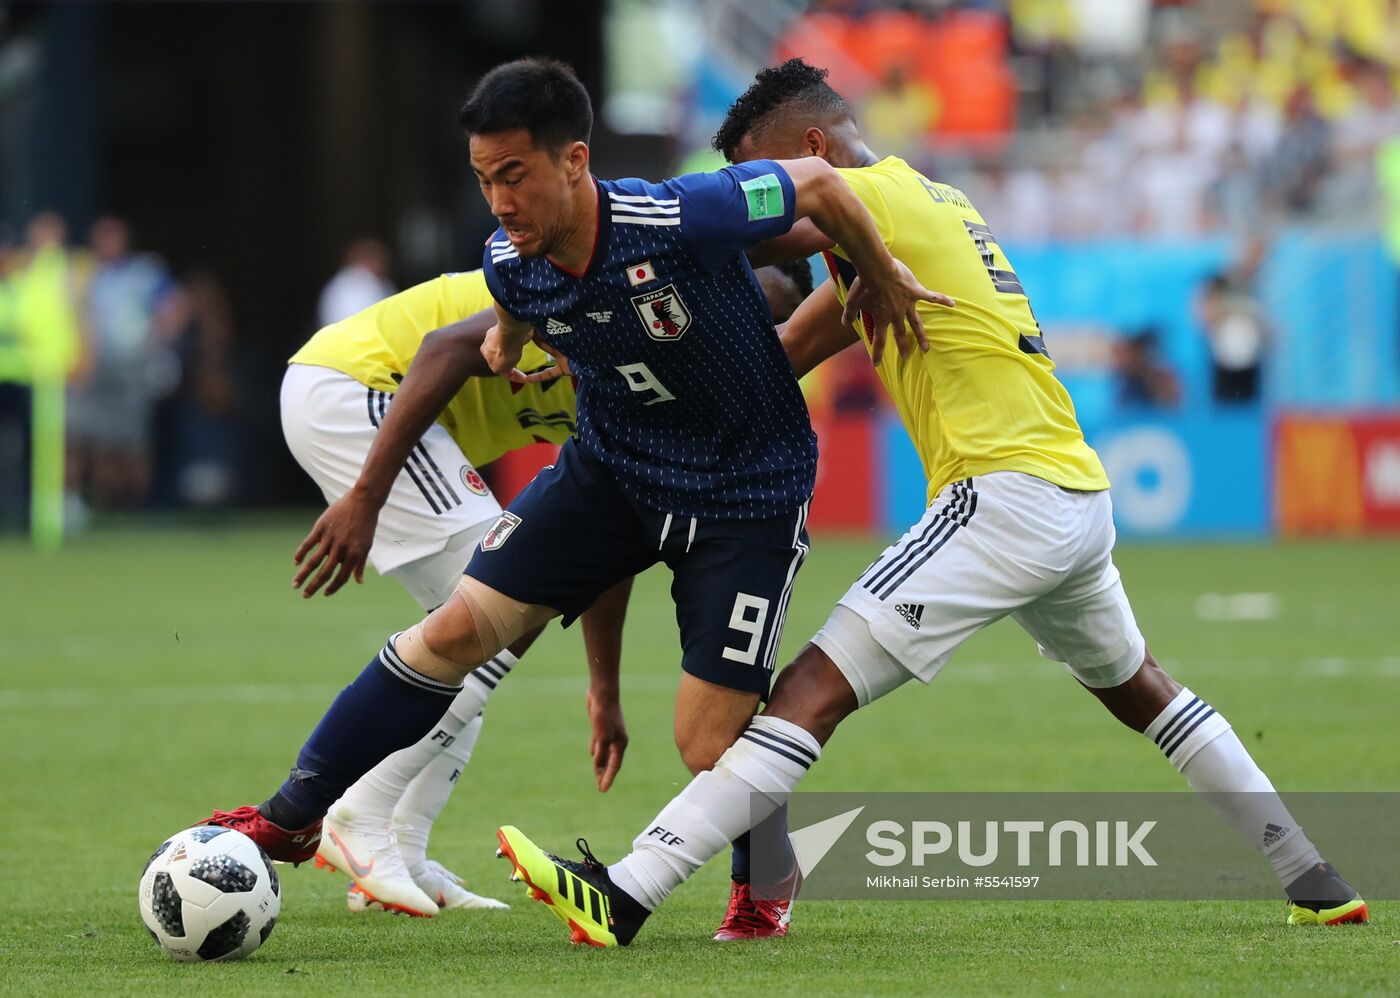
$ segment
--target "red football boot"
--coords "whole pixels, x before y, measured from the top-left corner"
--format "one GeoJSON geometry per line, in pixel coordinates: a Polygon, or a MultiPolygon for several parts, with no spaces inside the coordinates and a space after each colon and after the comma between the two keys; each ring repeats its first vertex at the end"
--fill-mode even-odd
{"type": "Polygon", "coordinates": [[[783,900],[761,899],[753,897],[748,883],[733,882],[728,910],[724,921],[713,936],[714,941],[730,941],[782,937],[787,936],[794,896],[783,900]]]}
{"type": "Polygon", "coordinates": [[[198,823],[202,825],[218,825],[238,831],[252,839],[275,861],[297,864],[310,860],[316,855],[321,835],[322,822],[318,820],[302,829],[296,830],[285,829],[266,818],[253,806],[243,806],[230,811],[215,810],[212,816],[198,823]]]}

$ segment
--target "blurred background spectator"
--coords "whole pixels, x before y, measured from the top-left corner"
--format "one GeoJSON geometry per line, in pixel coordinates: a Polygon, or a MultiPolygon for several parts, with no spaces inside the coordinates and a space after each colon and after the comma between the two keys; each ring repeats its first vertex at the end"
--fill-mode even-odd
{"type": "Polygon", "coordinates": [[[932,88],[917,78],[911,79],[903,63],[893,63],[885,69],[879,83],[866,97],[862,108],[863,136],[877,148],[899,156],[917,156],[926,136],[932,132],[939,116],[938,98],[932,88]]]}
{"type": "Polygon", "coordinates": [[[228,297],[216,276],[204,269],[194,269],[174,291],[170,320],[173,333],[167,352],[179,372],[157,403],[155,414],[156,454],[154,500],[161,506],[222,507],[237,495],[236,469],[240,454],[239,389],[235,334],[228,297]]]}
{"type": "Polygon", "coordinates": [[[1212,393],[1216,403],[1254,403],[1260,396],[1262,367],[1267,345],[1267,332],[1257,307],[1249,294],[1226,274],[1212,275],[1202,289],[1199,305],[1200,321],[1209,344],[1212,366],[1212,393]]]}
{"type": "Polygon", "coordinates": [[[80,364],[72,379],[69,410],[70,490],[77,498],[88,492],[103,507],[130,507],[145,501],[151,483],[153,412],[156,401],[170,391],[179,374],[170,351],[176,331],[174,284],[163,262],[153,255],[132,252],[129,228],[123,220],[107,215],[93,224],[90,236],[93,266],[83,313],[83,349],[80,364]]]}
{"type": "Polygon", "coordinates": [[[18,296],[12,279],[18,265],[18,250],[13,231],[6,227],[0,229],[0,483],[5,483],[0,489],[0,531],[22,527],[27,520],[29,464],[31,390],[28,351],[20,324],[18,296]]]}
{"type": "Polygon", "coordinates": [[[1117,392],[1118,405],[1126,409],[1171,409],[1179,404],[1181,397],[1180,385],[1176,376],[1160,358],[1158,333],[1154,330],[1145,330],[1120,339],[1115,346],[1115,363],[1118,383],[1117,392]]]}
{"type": "Polygon", "coordinates": [[[394,293],[396,289],[389,280],[389,251],[379,239],[361,238],[352,242],[346,249],[343,265],[324,287],[319,298],[318,321],[321,326],[329,325],[352,315],[394,293]]]}
{"type": "Polygon", "coordinates": [[[26,524],[29,514],[35,407],[40,391],[57,392],[80,355],[78,303],[87,274],[85,255],[70,252],[66,245],[67,227],[55,212],[39,212],[28,221],[23,248],[17,246],[8,226],[0,238],[0,475],[0,527],[26,524]]]}

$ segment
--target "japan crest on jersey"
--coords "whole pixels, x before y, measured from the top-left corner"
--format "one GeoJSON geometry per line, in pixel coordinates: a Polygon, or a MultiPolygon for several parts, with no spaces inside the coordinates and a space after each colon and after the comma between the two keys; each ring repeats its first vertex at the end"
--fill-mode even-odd
{"type": "Polygon", "coordinates": [[[692,317],[673,283],[659,290],[630,298],[649,336],[658,341],[677,341],[691,325],[692,317]]]}

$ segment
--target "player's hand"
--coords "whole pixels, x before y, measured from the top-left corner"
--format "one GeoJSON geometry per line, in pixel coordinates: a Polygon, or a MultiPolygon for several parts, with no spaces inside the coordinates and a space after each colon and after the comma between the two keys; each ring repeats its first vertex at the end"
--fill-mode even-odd
{"type": "Polygon", "coordinates": [[[494,373],[500,376],[512,377],[520,373],[517,368],[527,339],[523,341],[510,335],[498,322],[488,330],[481,347],[481,352],[494,373]]]}
{"type": "Polygon", "coordinates": [[[572,371],[568,359],[555,348],[536,335],[533,340],[541,349],[552,357],[556,363],[552,366],[544,368],[528,373],[515,369],[510,372],[509,378],[513,383],[524,384],[551,381],[563,376],[572,376],[572,371]]]}
{"type": "Polygon", "coordinates": [[[920,301],[952,307],[957,303],[951,297],[924,288],[906,265],[894,259],[894,270],[888,278],[868,282],[858,275],[848,290],[842,317],[843,323],[850,325],[863,313],[870,317],[873,327],[871,335],[871,358],[877,365],[883,356],[888,334],[892,329],[901,357],[909,357],[916,345],[922,351],[929,350],[929,343],[917,307],[920,301]]]}
{"type": "Polygon", "coordinates": [[[628,737],[619,698],[614,694],[600,694],[590,687],[586,699],[591,729],[590,751],[593,761],[598,790],[602,792],[608,791],[621,767],[628,741],[628,737]]]}
{"type": "Polygon", "coordinates": [[[352,576],[357,583],[362,583],[365,563],[372,543],[377,522],[378,506],[352,491],[334,503],[321,515],[294,555],[294,563],[299,566],[291,584],[294,589],[300,589],[304,598],[309,598],[324,586],[325,596],[335,594],[352,576]]]}

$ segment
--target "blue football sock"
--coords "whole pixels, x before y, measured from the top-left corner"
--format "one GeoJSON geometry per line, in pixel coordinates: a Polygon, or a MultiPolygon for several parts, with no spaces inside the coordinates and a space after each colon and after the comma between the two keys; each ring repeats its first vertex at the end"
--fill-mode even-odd
{"type": "Polygon", "coordinates": [[[299,753],[296,765],[279,791],[259,808],[266,818],[285,828],[299,829],[324,816],[327,810],[357,779],[390,754],[419,740],[440,718],[462,686],[439,682],[414,671],[397,657],[392,637],[387,645],[337,697],[299,753]]]}
{"type": "Polygon", "coordinates": [[[779,858],[782,862],[769,869],[762,871],[766,878],[776,881],[786,877],[796,865],[796,858],[787,835],[787,805],[783,804],[758,826],[734,839],[732,843],[731,878],[735,883],[750,883],[752,876],[752,836],[756,833],[762,837],[764,845],[763,854],[766,862],[779,858]]]}

